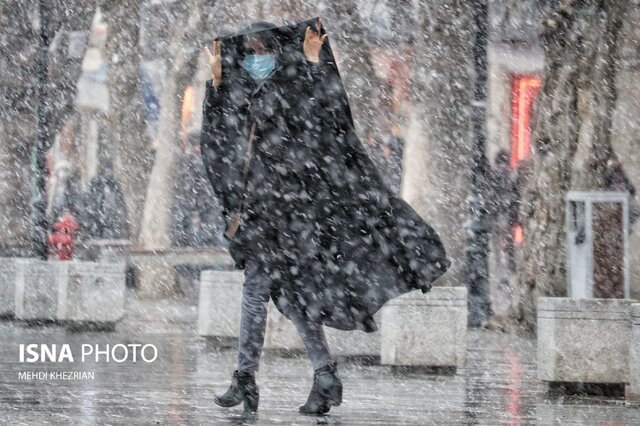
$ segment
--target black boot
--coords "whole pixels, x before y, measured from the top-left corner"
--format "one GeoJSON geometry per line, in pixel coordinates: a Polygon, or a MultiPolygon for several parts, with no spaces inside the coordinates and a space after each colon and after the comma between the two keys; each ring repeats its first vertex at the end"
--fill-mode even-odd
{"type": "Polygon", "coordinates": [[[318,415],[325,414],[330,410],[331,406],[339,406],[342,401],[342,383],[340,379],[337,375],[337,364],[333,361],[332,363],[315,371],[313,385],[308,398],[305,404],[299,408],[300,413],[318,415]]]}
{"type": "Polygon", "coordinates": [[[232,407],[244,402],[244,411],[254,412],[258,410],[259,394],[259,390],[255,380],[255,373],[241,372],[237,370],[233,372],[232,382],[228,390],[223,395],[214,397],[214,402],[218,405],[224,407],[232,407]]]}

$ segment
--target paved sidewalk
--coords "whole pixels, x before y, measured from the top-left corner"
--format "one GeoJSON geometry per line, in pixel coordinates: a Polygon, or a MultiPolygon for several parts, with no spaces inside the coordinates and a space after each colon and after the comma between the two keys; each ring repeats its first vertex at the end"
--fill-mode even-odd
{"type": "Polygon", "coordinates": [[[265,353],[259,377],[261,392],[260,410],[257,417],[243,417],[240,409],[223,409],[212,404],[212,393],[224,390],[228,384],[236,357],[234,349],[218,349],[210,342],[196,335],[196,303],[194,295],[159,301],[141,301],[130,292],[127,301],[127,316],[114,332],[70,332],[56,325],[27,327],[18,322],[0,321],[0,424],[149,424],[280,425],[341,424],[348,425],[447,424],[640,425],[640,409],[628,406],[622,398],[590,397],[549,398],[535,376],[535,346],[533,341],[516,336],[480,331],[469,332],[468,366],[454,375],[401,372],[385,366],[365,366],[344,362],[339,369],[345,388],[343,405],[333,409],[328,416],[319,418],[299,416],[296,408],[304,402],[311,385],[312,370],[305,357],[284,358],[272,353],[265,353]],[[75,355],[83,343],[106,345],[138,343],[157,345],[159,355],[154,363],[80,363],[18,363],[19,343],[68,343],[75,355]],[[95,380],[19,380],[19,371],[94,371],[95,380]]]}

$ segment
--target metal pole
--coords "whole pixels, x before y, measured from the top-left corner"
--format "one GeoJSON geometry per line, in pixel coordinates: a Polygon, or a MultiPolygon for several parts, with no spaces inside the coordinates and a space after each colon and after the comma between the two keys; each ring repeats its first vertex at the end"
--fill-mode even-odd
{"type": "Polygon", "coordinates": [[[37,114],[37,137],[32,150],[32,181],[31,214],[33,227],[32,232],[32,244],[31,248],[32,256],[43,259],[47,259],[47,245],[48,227],[46,215],[46,182],[47,172],[46,155],[49,136],[47,96],[48,66],[48,50],[50,42],[49,25],[50,9],[49,0],[39,0],[40,33],[36,69],[38,85],[37,90],[38,95],[37,114]]]}
{"type": "Polygon", "coordinates": [[[476,32],[475,41],[473,49],[475,78],[473,88],[472,111],[473,134],[474,140],[472,156],[473,160],[472,179],[472,192],[467,201],[470,211],[470,217],[466,224],[468,243],[466,249],[466,277],[469,294],[469,326],[479,326],[490,318],[491,308],[488,279],[488,227],[484,193],[486,188],[486,182],[487,162],[485,154],[486,140],[486,93],[487,71],[487,0],[473,0],[473,8],[476,32]]]}

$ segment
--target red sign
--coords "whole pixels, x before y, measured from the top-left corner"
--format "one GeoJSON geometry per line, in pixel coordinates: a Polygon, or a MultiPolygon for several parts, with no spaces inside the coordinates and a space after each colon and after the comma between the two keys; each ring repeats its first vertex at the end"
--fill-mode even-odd
{"type": "Polygon", "coordinates": [[[541,86],[541,79],[535,76],[525,75],[520,76],[516,75],[512,77],[512,100],[511,105],[512,129],[511,166],[514,170],[520,161],[526,159],[530,155],[531,149],[531,127],[530,127],[532,108],[537,97],[541,86]]]}

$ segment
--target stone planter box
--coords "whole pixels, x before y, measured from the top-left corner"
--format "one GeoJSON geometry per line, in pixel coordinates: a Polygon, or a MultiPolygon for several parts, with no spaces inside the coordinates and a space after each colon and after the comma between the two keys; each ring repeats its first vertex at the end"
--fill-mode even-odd
{"type": "MultiPolygon", "coordinates": [[[[380,330],[371,333],[367,333],[359,330],[351,331],[346,331],[325,327],[325,331],[331,354],[338,357],[361,357],[370,358],[378,360],[380,358],[381,334],[380,330]]],[[[374,317],[379,328],[381,325],[381,315],[379,311],[374,317]]]]}
{"type": "Polygon", "coordinates": [[[286,352],[301,352],[305,351],[304,345],[293,323],[278,311],[271,299],[268,306],[268,315],[264,349],[286,352]]]}
{"type": "Polygon", "coordinates": [[[17,319],[28,321],[52,321],[66,319],[66,303],[68,279],[68,262],[32,260],[24,270],[24,280],[16,282],[15,297],[15,315],[17,319]]]}
{"type": "Polygon", "coordinates": [[[388,301],[381,311],[381,363],[396,366],[449,367],[457,368],[464,365],[466,357],[467,313],[467,290],[463,287],[434,287],[429,293],[425,294],[419,291],[414,291],[388,301]]]}
{"type": "Polygon", "coordinates": [[[0,258],[0,317],[11,317],[15,316],[16,298],[16,287],[24,287],[24,275],[28,265],[40,260],[28,258],[0,258]]]}
{"type": "MultiPolygon", "coordinates": [[[[242,288],[244,280],[244,271],[222,271],[206,270],[201,273],[198,319],[198,334],[203,336],[219,338],[229,338],[238,339],[241,316],[242,288]]],[[[267,323],[264,348],[270,350],[290,351],[294,352],[303,351],[304,347],[293,324],[277,310],[273,302],[269,300],[267,323]]]]}
{"type": "Polygon", "coordinates": [[[538,375],[541,380],[552,383],[617,384],[629,383],[629,345],[631,333],[630,311],[633,301],[624,299],[584,299],[562,298],[539,298],[537,312],[537,347],[538,375]]]}
{"type": "Polygon", "coordinates": [[[244,278],[243,271],[220,271],[206,270],[201,272],[198,317],[198,334],[202,336],[238,339],[239,333],[242,293],[244,278]]]}
{"type": "MultiPolygon", "coordinates": [[[[370,333],[359,331],[344,331],[328,327],[324,327],[331,355],[335,357],[363,357],[380,358],[380,332],[370,333]]],[[[267,326],[265,341],[265,349],[277,350],[283,352],[305,352],[305,347],[293,323],[278,311],[271,300],[269,306],[267,326]]]]}
{"type": "Polygon", "coordinates": [[[122,319],[124,315],[124,309],[126,290],[126,262],[107,263],[101,262],[89,262],[73,261],[66,262],[67,272],[67,282],[66,310],[61,318],[71,322],[90,323],[114,323],[122,319]]]}
{"type": "Polygon", "coordinates": [[[631,305],[631,321],[632,325],[629,352],[629,375],[630,391],[634,399],[638,402],[640,402],[640,304],[636,303],[636,304],[631,305]]]}
{"type": "Polygon", "coordinates": [[[79,261],[47,261],[31,260],[25,268],[23,281],[16,281],[16,318],[27,321],[60,321],[67,320],[74,322],[111,323],[122,318],[124,310],[125,288],[125,263],[103,263],[79,261]]]}
{"type": "Polygon", "coordinates": [[[165,261],[162,257],[148,256],[137,259],[134,265],[135,272],[134,277],[136,289],[139,296],[143,298],[156,299],[175,296],[177,291],[177,274],[174,266],[165,261]]]}

